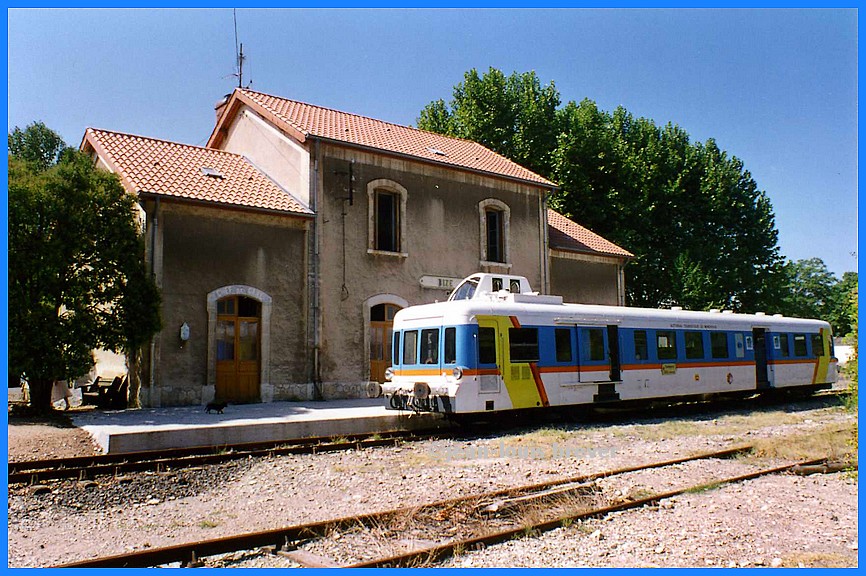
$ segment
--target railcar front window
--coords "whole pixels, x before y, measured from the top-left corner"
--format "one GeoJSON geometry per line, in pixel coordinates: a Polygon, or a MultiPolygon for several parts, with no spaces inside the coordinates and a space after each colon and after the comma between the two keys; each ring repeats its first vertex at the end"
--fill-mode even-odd
{"type": "Polygon", "coordinates": [[[535,362],[539,361],[538,328],[509,328],[509,339],[511,362],[535,362]]]}
{"type": "Polygon", "coordinates": [[[478,281],[474,279],[463,282],[458,288],[457,288],[450,299],[451,300],[465,300],[470,299],[473,297],[478,285],[478,281]]]}
{"type": "Polygon", "coordinates": [[[417,364],[417,345],[418,331],[408,331],[404,333],[403,352],[403,364],[407,365],[417,364]]]}
{"type": "Polygon", "coordinates": [[[657,331],[657,352],[659,360],[676,359],[677,355],[676,344],[676,336],[674,331],[657,331]]]}
{"type": "Polygon", "coordinates": [[[439,329],[426,329],[421,331],[421,360],[423,364],[438,364],[439,360],[439,329]]]}
{"type": "Polygon", "coordinates": [[[450,327],[445,329],[444,338],[444,364],[454,364],[456,361],[456,328],[450,327]]]}
{"type": "Polygon", "coordinates": [[[481,364],[497,364],[496,336],[496,332],[494,328],[479,328],[478,333],[478,337],[479,357],[478,362],[481,364]]]}
{"type": "Polygon", "coordinates": [[[686,359],[704,359],[704,351],[703,336],[701,332],[685,332],[686,359]]]}
{"type": "Polygon", "coordinates": [[[813,356],[820,357],[824,355],[823,340],[820,334],[812,334],[811,337],[813,356]]]}
{"type": "Polygon", "coordinates": [[[395,331],[393,335],[392,362],[394,364],[399,364],[400,356],[400,332],[395,331]]]}

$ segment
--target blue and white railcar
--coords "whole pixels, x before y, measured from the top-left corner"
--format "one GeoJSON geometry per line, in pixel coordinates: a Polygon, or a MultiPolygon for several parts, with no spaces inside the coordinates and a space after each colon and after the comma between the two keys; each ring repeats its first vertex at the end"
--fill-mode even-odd
{"type": "Polygon", "coordinates": [[[533,294],[525,277],[480,273],[463,280],[446,302],[409,307],[395,314],[392,364],[383,391],[392,409],[465,414],[493,411],[735,394],[746,394],[785,388],[811,390],[831,387],[836,378],[831,331],[828,322],[757,314],[648,309],[563,303],[561,297],[533,294]]]}

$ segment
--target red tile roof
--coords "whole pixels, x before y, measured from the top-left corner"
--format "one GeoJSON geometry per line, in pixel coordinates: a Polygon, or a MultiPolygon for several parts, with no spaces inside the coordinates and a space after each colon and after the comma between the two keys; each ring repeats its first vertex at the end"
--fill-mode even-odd
{"type": "MultiPolygon", "coordinates": [[[[423,161],[476,171],[547,187],[556,187],[554,183],[475,142],[448,136],[282,98],[250,90],[236,89],[227,105],[227,110],[231,110],[237,101],[247,104],[275,124],[302,141],[311,136],[336,142],[376,149],[384,152],[413,157],[423,161]]],[[[221,138],[219,122],[209,141],[208,146],[218,146],[221,138]]]]}
{"type": "Polygon", "coordinates": [[[189,200],[211,202],[224,205],[312,216],[311,211],[293,196],[277,185],[242,156],[227,152],[139,136],[87,128],[80,148],[92,148],[119,176],[130,191],[189,200]],[[213,175],[207,175],[203,169],[209,169],[213,175]]]}
{"type": "Polygon", "coordinates": [[[608,255],[624,258],[634,257],[631,253],[612,243],[600,236],[551,209],[547,209],[549,244],[551,249],[592,254],[608,255]]]}

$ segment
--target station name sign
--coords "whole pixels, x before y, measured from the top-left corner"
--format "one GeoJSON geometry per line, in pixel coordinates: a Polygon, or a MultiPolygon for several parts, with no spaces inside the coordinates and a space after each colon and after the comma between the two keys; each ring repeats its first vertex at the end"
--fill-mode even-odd
{"type": "Polygon", "coordinates": [[[456,287],[462,279],[458,278],[425,275],[420,278],[420,284],[422,288],[443,290],[450,291],[456,287]]]}

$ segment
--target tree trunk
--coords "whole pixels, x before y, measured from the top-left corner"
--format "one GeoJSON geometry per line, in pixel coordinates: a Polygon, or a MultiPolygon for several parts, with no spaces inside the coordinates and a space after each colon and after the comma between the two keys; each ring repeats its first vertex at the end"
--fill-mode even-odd
{"type": "Polygon", "coordinates": [[[30,379],[28,383],[30,392],[30,405],[34,412],[43,413],[50,412],[54,408],[51,400],[54,381],[46,379],[30,379]]]}
{"type": "Polygon", "coordinates": [[[128,378],[129,390],[127,407],[135,409],[140,408],[140,388],[141,384],[140,371],[140,350],[137,348],[126,352],[126,363],[128,374],[128,378]]]}

